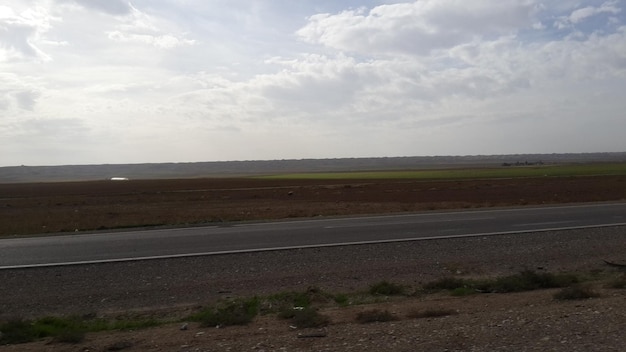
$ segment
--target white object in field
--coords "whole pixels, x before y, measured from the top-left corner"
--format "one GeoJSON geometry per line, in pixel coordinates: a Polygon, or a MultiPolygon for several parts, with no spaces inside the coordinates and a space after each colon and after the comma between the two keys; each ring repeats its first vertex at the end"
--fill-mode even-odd
{"type": "Polygon", "coordinates": [[[113,177],[109,180],[114,181],[128,181],[129,179],[125,177],[113,177]]]}

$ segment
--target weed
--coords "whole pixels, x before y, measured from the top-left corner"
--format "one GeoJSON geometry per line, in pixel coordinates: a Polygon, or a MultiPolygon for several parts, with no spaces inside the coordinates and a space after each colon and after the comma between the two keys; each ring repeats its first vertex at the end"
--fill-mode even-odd
{"type": "Polygon", "coordinates": [[[161,325],[162,323],[154,319],[143,319],[139,320],[119,320],[112,323],[108,325],[108,329],[113,330],[126,330],[124,331],[153,327],[161,325]]]}
{"type": "Polygon", "coordinates": [[[297,307],[307,308],[316,303],[322,303],[331,302],[337,298],[334,296],[323,292],[317,288],[311,287],[304,292],[295,292],[291,291],[274,294],[262,299],[260,302],[260,313],[264,314],[278,312],[286,315],[285,311],[289,312],[292,308],[297,307]]]}
{"type": "Polygon", "coordinates": [[[2,331],[2,335],[0,337],[0,344],[16,344],[29,342],[33,341],[38,337],[31,323],[27,321],[20,319],[14,319],[0,325],[0,331],[2,331]]]}
{"type": "Polygon", "coordinates": [[[481,291],[477,291],[475,288],[469,287],[458,287],[452,290],[451,291],[451,295],[454,296],[466,296],[476,294],[480,292],[481,291]]]}
{"type": "Polygon", "coordinates": [[[531,270],[526,270],[517,274],[486,280],[470,280],[451,277],[442,279],[425,284],[423,288],[428,291],[445,290],[452,291],[453,295],[460,296],[470,294],[477,292],[497,292],[501,293],[512,292],[518,292],[550,288],[565,287],[580,281],[576,275],[566,274],[537,273],[531,270]]]}
{"type": "Polygon", "coordinates": [[[350,299],[348,295],[346,294],[338,294],[334,296],[334,302],[343,307],[350,305],[350,299]]]}
{"type": "Polygon", "coordinates": [[[426,284],[422,287],[428,291],[449,290],[453,290],[461,287],[465,287],[469,281],[459,278],[451,277],[446,277],[426,284]]]}
{"type": "Polygon", "coordinates": [[[369,310],[363,311],[358,313],[356,318],[357,322],[362,323],[385,322],[398,320],[398,318],[393,314],[386,310],[382,311],[377,309],[369,310]]]}
{"type": "Polygon", "coordinates": [[[554,294],[554,298],[560,300],[575,300],[586,299],[600,296],[599,294],[593,290],[590,286],[576,285],[570,287],[566,287],[554,294]]]}
{"type": "Polygon", "coordinates": [[[311,305],[311,301],[309,297],[306,293],[302,292],[284,292],[272,295],[263,300],[263,308],[264,313],[268,312],[281,311],[286,309],[290,309],[294,307],[308,307],[311,305]]]}
{"type": "Polygon", "coordinates": [[[61,317],[54,317],[50,316],[39,319],[32,323],[33,328],[35,331],[38,338],[52,336],[55,342],[72,343],[77,343],[83,341],[86,329],[85,323],[74,317],[65,318],[61,317]]]}
{"type": "Polygon", "coordinates": [[[259,311],[259,299],[255,297],[255,298],[247,300],[235,300],[227,302],[220,306],[208,308],[190,317],[189,320],[198,321],[204,326],[216,326],[245,325],[250,323],[259,311]]]}
{"type": "Polygon", "coordinates": [[[371,285],[369,290],[370,294],[375,295],[383,295],[387,296],[396,295],[400,295],[404,294],[404,287],[400,285],[394,284],[386,281],[382,281],[373,285],[371,285]]]}
{"type": "Polygon", "coordinates": [[[518,292],[550,288],[555,288],[568,286],[579,281],[577,277],[573,275],[565,274],[537,273],[531,270],[526,270],[519,273],[519,274],[507,276],[488,281],[477,287],[480,290],[491,292],[500,292],[504,293],[509,292],[518,292]]]}

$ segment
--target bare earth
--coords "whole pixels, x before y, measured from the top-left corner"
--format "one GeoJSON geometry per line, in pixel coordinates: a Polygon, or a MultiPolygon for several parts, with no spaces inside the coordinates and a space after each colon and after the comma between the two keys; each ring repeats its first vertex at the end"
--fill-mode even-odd
{"type": "MultiPolygon", "coordinates": [[[[445,276],[488,277],[511,274],[527,269],[550,272],[577,271],[600,277],[620,277],[619,269],[605,264],[603,260],[622,262],[626,260],[626,226],[545,232],[540,233],[284,251],[81,266],[0,271],[0,320],[12,317],[38,317],[51,314],[93,314],[110,317],[130,314],[163,317],[181,317],[217,300],[230,297],[248,297],[292,290],[303,291],[310,287],[333,293],[365,291],[370,284],[386,280],[416,288],[422,284],[445,276]]],[[[246,327],[206,328],[190,322],[188,330],[180,330],[181,323],[134,331],[88,334],[84,341],[74,345],[44,340],[27,344],[0,347],[2,351],[382,351],[623,351],[626,341],[622,336],[626,325],[626,290],[607,288],[604,281],[591,281],[600,297],[581,301],[560,301],[553,298],[554,290],[509,294],[483,294],[456,298],[444,293],[398,298],[382,298],[380,303],[341,308],[321,302],[321,312],[331,318],[331,324],[324,329],[295,330],[274,315],[258,317],[246,327]],[[357,312],[375,308],[391,311],[399,321],[359,325],[355,319],[357,312]],[[451,309],[458,313],[438,318],[408,318],[411,312],[440,308],[451,309]]],[[[512,180],[435,183],[404,182],[409,188],[395,188],[388,183],[376,183],[379,199],[371,199],[363,192],[364,183],[313,185],[300,184],[255,191],[245,197],[238,191],[216,190],[196,191],[198,197],[219,193],[223,200],[245,198],[248,205],[238,211],[249,218],[256,209],[283,209],[284,203],[301,204],[297,197],[333,194],[338,198],[320,200],[319,204],[335,204],[332,215],[341,214],[337,209],[352,208],[358,213],[409,211],[445,204],[458,204],[463,207],[553,203],[580,201],[624,200],[626,190],[624,177],[594,178],[566,179],[546,184],[539,180],[512,180]],[[274,192],[272,197],[262,192],[274,192]]],[[[46,196],[66,198],[38,198],[29,204],[51,202],[64,209],[67,199],[80,211],[88,211],[99,203],[112,207],[114,195],[68,196],[66,189],[63,194],[46,196]]],[[[17,199],[6,193],[2,198],[11,212],[38,197],[34,194],[17,199]]],[[[144,197],[156,199],[157,193],[143,189],[143,193],[130,190],[123,192],[127,200],[144,197]]],[[[310,207],[293,206],[292,211],[325,212],[308,198],[310,207]]],[[[178,198],[180,192],[174,192],[173,204],[185,201],[178,198]]]]}

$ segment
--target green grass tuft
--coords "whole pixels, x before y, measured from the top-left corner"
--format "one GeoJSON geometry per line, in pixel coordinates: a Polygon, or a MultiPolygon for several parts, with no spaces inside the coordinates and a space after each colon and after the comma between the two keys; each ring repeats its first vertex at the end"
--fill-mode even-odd
{"type": "Polygon", "coordinates": [[[349,295],[345,294],[338,294],[334,296],[334,301],[340,306],[344,307],[350,305],[350,299],[349,295]]]}
{"type": "Polygon", "coordinates": [[[530,270],[526,270],[514,275],[506,276],[477,285],[477,289],[484,291],[505,293],[508,292],[518,292],[535,290],[539,289],[556,288],[568,286],[579,282],[579,280],[575,275],[565,274],[539,273],[530,270]]]}
{"type": "Polygon", "coordinates": [[[480,292],[500,293],[530,291],[540,289],[565,287],[579,282],[580,280],[577,276],[569,274],[538,273],[530,270],[526,270],[517,274],[501,277],[495,279],[475,280],[456,278],[445,278],[428,283],[423,286],[423,289],[427,291],[448,290],[454,295],[460,296],[480,292]]]}
{"type": "Polygon", "coordinates": [[[256,298],[245,300],[235,300],[223,303],[223,304],[216,307],[209,307],[196,314],[191,316],[189,320],[200,322],[202,326],[220,326],[243,325],[250,323],[259,312],[260,300],[256,298]]]}
{"type": "Polygon", "coordinates": [[[38,338],[37,334],[35,330],[30,322],[19,319],[13,319],[1,325],[0,326],[0,331],[2,332],[2,336],[0,336],[0,344],[17,344],[29,342],[33,341],[38,338]]]}

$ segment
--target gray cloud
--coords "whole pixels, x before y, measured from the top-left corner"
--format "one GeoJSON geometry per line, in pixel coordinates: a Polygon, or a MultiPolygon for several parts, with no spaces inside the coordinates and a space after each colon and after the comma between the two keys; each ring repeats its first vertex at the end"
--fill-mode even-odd
{"type": "Polygon", "coordinates": [[[17,103],[19,108],[31,111],[33,110],[36,104],[36,100],[40,94],[39,92],[31,91],[21,91],[14,94],[17,103]]]}
{"type": "Polygon", "coordinates": [[[14,13],[12,9],[4,7],[5,12],[0,15],[0,60],[2,60],[2,51],[4,51],[5,60],[28,58],[31,59],[35,58],[40,59],[47,60],[50,58],[33,43],[33,39],[41,33],[46,31],[49,26],[47,14],[33,10],[29,10],[22,14],[18,15],[14,13]]]}
{"type": "Polygon", "coordinates": [[[56,0],[59,2],[72,2],[89,9],[100,11],[114,15],[124,15],[128,14],[132,11],[132,7],[128,1],[118,0],[56,0]]]}

